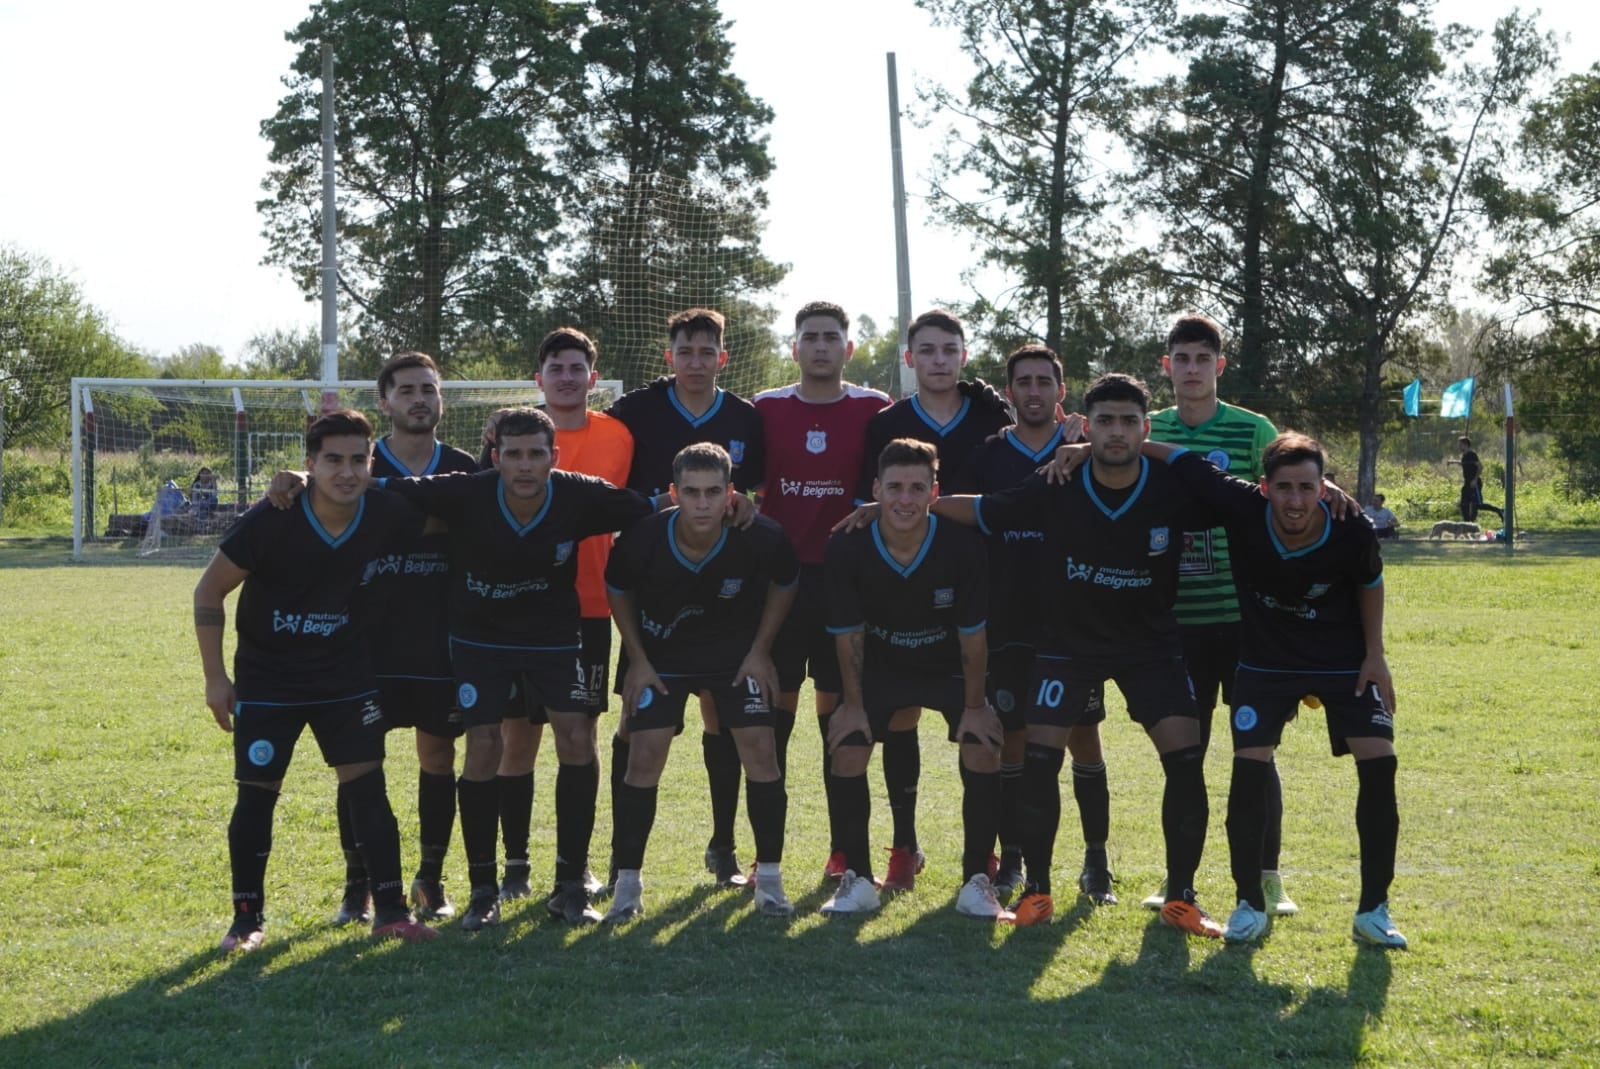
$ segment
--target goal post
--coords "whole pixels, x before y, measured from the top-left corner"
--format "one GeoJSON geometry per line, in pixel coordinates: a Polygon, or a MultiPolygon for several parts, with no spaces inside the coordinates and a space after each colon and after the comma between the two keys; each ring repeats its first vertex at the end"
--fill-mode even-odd
{"type": "MultiPolygon", "coordinates": [[[[108,555],[169,557],[208,554],[236,517],[258,499],[274,471],[304,464],[304,432],[321,410],[324,390],[336,390],[339,405],[363,411],[381,437],[389,422],[380,414],[373,380],[351,380],[332,383],[304,380],[72,378],[70,391],[73,560],[84,560],[87,549],[108,555]]],[[[441,441],[478,454],[488,417],[499,408],[539,404],[543,396],[532,381],[442,381],[444,412],[437,433],[441,441]]],[[[591,393],[591,407],[603,408],[623,392],[621,380],[602,380],[591,393]]]]}

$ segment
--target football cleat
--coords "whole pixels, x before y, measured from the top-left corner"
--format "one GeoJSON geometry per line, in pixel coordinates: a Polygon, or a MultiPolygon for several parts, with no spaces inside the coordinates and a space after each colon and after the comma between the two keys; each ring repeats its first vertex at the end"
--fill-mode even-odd
{"type": "Polygon", "coordinates": [[[1216,939],[1222,937],[1223,929],[1196,903],[1194,892],[1190,889],[1180,898],[1164,903],[1160,912],[1161,920],[1169,926],[1189,934],[1205,938],[1216,939]]]}
{"type": "Polygon", "coordinates": [[[461,922],[462,929],[466,931],[478,931],[485,927],[498,925],[501,921],[500,900],[497,889],[490,885],[473,890],[461,922]]]}
{"type": "Polygon", "coordinates": [[[1008,896],[1025,882],[1023,860],[1020,851],[1003,850],[1000,859],[999,868],[991,879],[997,894],[1003,897],[1008,896]]]}
{"type": "Polygon", "coordinates": [[[597,923],[602,919],[600,913],[591,907],[588,894],[582,880],[560,881],[547,902],[547,909],[570,925],[580,926],[597,923]]]}
{"type": "Polygon", "coordinates": [[[391,914],[380,914],[374,921],[371,934],[374,939],[395,938],[410,943],[423,942],[437,938],[439,933],[434,929],[416,921],[408,910],[401,909],[391,914]]]}
{"type": "Polygon", "coordinates": [[[505,874],[498,891],[499,898],[509,901],[521,899],[531,896],[532,890],[530,878],[531,872],[530,866],[524,862],[507,862],[505,874]]]}
{"type": "Polygon", "coordinates": [[[331,922],[335,926],[343,926],[353,923],[368,923],[371,919],[371,904],[368,880],[349,881],[345,886],[340,907],[331,922]]]}
{"type": "Polygon", "coordinates": [[[764,876],[757,875],[754,881],[754,908],[764,916],[780,917],[792,915],[795,908],[792,902],[785,894],[780,876],[764,876]]]}
{"type": "Polygon", "coordinates": [[[445,894],[441,881],[418,877],[412,882],[410,895],[417,917],[424,920],[442,920],[454,916],[455,908],[445,894]]]}
{"type": "Polygon", "coordinates": [[[838,850],[834,850],[830,854],[825,864],[823,875],[827,879],[837,880],[841,878],[848,867],[845,852],[838,850]]]}
{"type": "Polygon", "coordinates": [[[1261,885],[1265,901],[1266,911],[1269,915],[1280,916],[1295,915],[1298,911],[1299,907],[1286,893],[1281,875],[1276,871],[1263,871],[1261,885]]]}
{"type": "Polygon", "coordinates": [[[1270,919],[1267,913],[1257,909],[1245,900],[1240,900],[1223,930],[1222,937],[1225,942],[1231,944],[1243,944],[1257,942],[1266,935],[1270,925],[1270,919]]]}
{"type": "Polygon", "coordinates": [[[708,846],[704,858],[707,871],[715,874],[717,886],[726,889],[737,889],[747,887],[750,878],[741,870],[734,848],[728,847],[708,846]]]}
{"type": "Polygon", "coordinates": [[[583,872],[581,882],[587,894],[592,898],[608,892],[608,885],[599,879],[587,865],[583,872]]]}
{"type": "Polygon", "coordinates": [[[988,875],[983,872],[973,875],[963,886],[958,894],[955,908],[958,914],[998,922],[1013,922],[1016,916],[1001,905],[988,875]]]}
{"type": "Polygon", "coordinates": [[[223,953],[248,952],[259,948],[264,940],[264,932],[261,918],[253,915],[239,915],[220,942],[219,948],[223,953]]]}
{"type": "Polygon", "coordinates": [[[880,909],[881,902],[878,892],[870,878],[857,876],[853,870],[847,870],[841,878],[839,885],[833,896],[823,903],[820,912],[830,915],[869,913],[880,909]]]}
{"type": "Polygon", "coordinates": [[[1107,868],[1086,865],[1081,871],[1078,881],[1079,890],[1098,906],[1116,906],[1119,901],[1112,888],[1114,877],[1107,868]]]}
{"type": "Polygon", "coordinates": [[[1159,912],[1166,903],[1167,889],[1167,884],[1164,878],[1158,889],[1144,898],[1141,902],[1141,907],[1151,911],[1159,912]]]}
{"type": "Polygon", "coordinates": [[[1387,902],[1383,902],[1372,910],[1355,914],[1351,935],[1357,942],[1386,949],[1406,949],[1408,945],[1406,938],[1396,929],[1389,915],[1387,902]]]}
{"type": "Polygon", "coordinates": [[[618,925],[644,916],[642,901],[642,880],[638,870],[621,870],[613,884],[612,900],[608,910],[602,919],[602,923],[609,925],[618,925]]]}
{"type": "Polygon", "coordinates": [[[1013,917],[1011,923],[1016,926],[1031,926],[1052,923],[1055,913],[1053,900],[1050,895],[1037,890],[1025,889],[1022,896],[1012,908],[1013,917]]]}
{"type": "Polygon", "coordinates": [[[890,856],[888,866],[882,884],[882,889],[890,891],[909,891],[914,889],[916,876],[924,870],[926,861],[925,856],[921,850],[905,847],[890,847],[889,852],[890,856]]]}

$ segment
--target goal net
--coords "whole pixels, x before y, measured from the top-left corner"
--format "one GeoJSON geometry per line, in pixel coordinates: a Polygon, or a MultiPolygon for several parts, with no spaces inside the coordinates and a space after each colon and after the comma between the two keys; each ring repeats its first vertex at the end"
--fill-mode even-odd
{"type": "MultiPolygon", "coordinates": [[[[307,381],[74,378],[71,389],[71,481],[73,501],[73,558],[84,559],[85,555],[174,558],[207,556],[236,518],[261,496],[275,471],[305,466],[304,430],[320,411],[323,383],[307,381]]],[[[441,441],[478,454],[488,417],[499,408],[540,403],[539,387],[530,381],[444,381],[444,413],[437,432],[441,441]]],[[[381,436],[388,423],[378,409],[373,381],[346,381],[336,383],[340,405],[363,411],[381,436]]],[[[591,405],[603,408],[623,392],[621,380],[603,380],[591,394],[591,405]]]]}

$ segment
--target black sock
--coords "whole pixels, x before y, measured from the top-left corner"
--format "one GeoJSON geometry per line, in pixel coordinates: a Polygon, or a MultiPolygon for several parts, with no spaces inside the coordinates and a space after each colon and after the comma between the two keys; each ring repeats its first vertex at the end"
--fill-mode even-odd
{"type": "Polygon", "coordinates": [[[758,863],[781,863],[785,842],[787,795],[784,779],[760,782],[746,778],[746,805],[755,845],[755,858],[758,863]]]}
{"type": "Polygon", "coordinates": [[[1065,760],[1065,750],[1029,742],[1025,750],[1019,817],[1028,884],[1031,889],[1050,895],[1054,844],[1060,820],[1060,772],[1065,760]]]}
{"type": "Polygon", "coordinates": [[[1109,836],[1109,809],[1110,803],[1107,770],[1104,761],[1089,766],[1073,761],[1071,765],[1073,792],[1078,809],[1085,847],[1104,848],[1109,836]]]}
{"type": "Polygon", "coordinates": [[[433,881],[441,881],[444,860],[447,853],[456,816],[456,789],[453,775],[419,771],[418,792],[418,810],[420,841],[420,861],[417,871],[417,878],[433,881]]]}
{"type": "Polygon", "coordinates": [[[588,855],[594,829],[599,778],[598,764],[592,760],[582,765],[559,764],[555,792],[557,832],[557,850],[555,878],[559,881],[580,881],[588,864],[588,855]]]}
{"type": "Polygon", "coordinates": [[[344,784],[350,804],[352,825],[368,874],[375,915],[380,919],[406,910],[398,826],[386,793],[385,771],[380,767],[344,784]]]}
{"type": "Polygon", "coordinates": [[[829,850],[830,854],[840,849],[837,833],[837,805],[834,788],[834,776],[831,766],[832,756],[828,749],[828,731],[833,713],[817,716],[822,743],[822,767],[823,783],[829,821],[829,850]]]}
{"type": "Polygon", "coordinates": [[[1166,845],[1167,897],[1169,901],[1182,897],[1184,892],[1193,889],[1193,882],[1203,851],[1209,813],[1204,776],[1204,748],[1196,745],[1160,755],[1166,777],[1162,805],[1162,826],[1166,845]]]}
{"type": "Polygon", "coordinates": [[[845,853],[847,869],[855,872],[858,877],[870,879],[872,875],[868,827],[871,807],[867,777],[863,774],[858,776],[835,776],[834,781],[834,792],[838,800],[838,820],[835,827],[840,849],[845,853]]]}
{"type": "Polygon", "coordinates": [[[1276,871],[1279,867],[1282,839],[1283,799],[1281,778],[1275,760],[1269,763],[1269,773],[1265,786],[1266,821],[1262,844],[1261,865],[1262,870],[1276,871]]]}
{"type": "Polygon", "coordinates": [[[658,792],[658,787],[634,787],[623,782],[613,791],[614,811],[613,860],[618,870],[641,870],[649,837],[655,820],[658,792]]]}
{"type": "Polygon", "coordinates": [[[786,777],[787,765],[787,756],[790,739],[795,725],[796,711],[778,706],[772,706],[774,740],[776,759],[781,777],[786,777]]]}
{"type": "Polygon", "coordinates": [[[968,768],[963,764],[959,767],[963,786],[962,814],[963,818],[963,883],[980,873],[986,873],[996,838],[1001,790],[1001,775],[999,771],[979,772],[968,768]]]}
{"type": "Polygon", "coordinates": [[[713,822],[713,827],[710,845],[729,850],[735,847],[735,824],[737,816],[742,763],[730,731],[718,734],[702,733],[703,761],[707,772],[713,822]]]}
{"type": "Polygon", "coordinates": [[[915,851],[918,845],[916,822],[916,812],[920,774],[920,749],[917,730],[911,729],[901,731],[891,730],[885,733],[882,748],[882,768],[892,819],[892,846],[906,848],[915,851]]]}
{"type": "Polygon", "coordinates": [[[513,776],[497,775],[494,781],[496,789],[498,811],[506,865],[529,867],[529,843],[532,807],[535,791],[534,776],[531,772],[513,776]]]}
{"type": "Polygon", "coordinates": [[[1397,756],[1392,755],[1355,762],[1359,781],[1356,819],[1360,848],[1361,893],[1357,912],[1367,912],[1386,901],[1393,877],[1399,824],[1396,790],[1397,756]]]}
{"type": "Polygon", "coordinates": [[[336,792],[336,808],[339,838],[346,869],[345,878],[347,885],[367,880],[367,873],[356,843],[356,839],[351,820],[348,796],[345,784],[339,783],[336,792]]]}
{"type": "Polygon", "coordinates": [[[1237,898],[1248,902],[1258,910],[1265,910],[1265,900],[1261,885],[1262,842],[1267,822],[1267,784],[1271,777],[1271,763],[1237,757],[1233,758],[1226,821],[1230,860],[1237,898]]]}
{"type": "Polygon", "coordinates": [[[610,782],[614,798],[618,789],[624,784],[629,760],[630,748],[630,743],[620,735],[613,734],[611,742],[611,749],[610,782]]]}
{"type": "Polygon", "coordinates": [[[1020,798],[1023,772],[1023,764],[1002,764],[999,771],[1000,780],[999,822],[997,835],[1002,855],[1021,852],[1021,844],[1018,827],[1020,798]]]}
{"type": "Polygon", "coordinates": [[[1215,705],[1208,707],[1196,708],[1197,718],[1200,734],[1200,745],[1202,756],[1208,754],[1214,715],[1215,705]]]}
{"type": "Polygon", "coordinates": [[[278,791],[243,783],[237,784],[236,801],[228,828],[228,839],[232,878],[233,909],[236,915],[247,915],[259,924],[264,906],[264,876],[271,850],[273,813],[279,797],[278,791]]]}
{"type": "Polygon", "coordinates": [[[475,891],[497,888],[496,873],[496,837],[498,814],[497,784],[494,779],[470,780],[463,776],[457,782],[458,806],[463,851],[466,856],[470,886],[475,891]]]}

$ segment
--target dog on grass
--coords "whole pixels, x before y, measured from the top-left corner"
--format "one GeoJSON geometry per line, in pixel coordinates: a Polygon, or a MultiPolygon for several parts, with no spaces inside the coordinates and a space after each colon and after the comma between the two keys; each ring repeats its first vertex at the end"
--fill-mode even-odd
{"type": "Polygon", "coordinates": [[[1448,535],[1457,540],[1464,538],[1474,540],[1480,537],[1481,531],[1480,525],[1474,522],[1450,520],[1443,520],[1435,522],[1428,537],[1431,540],[1442,540],[1444,536],[1448,535]]]}

